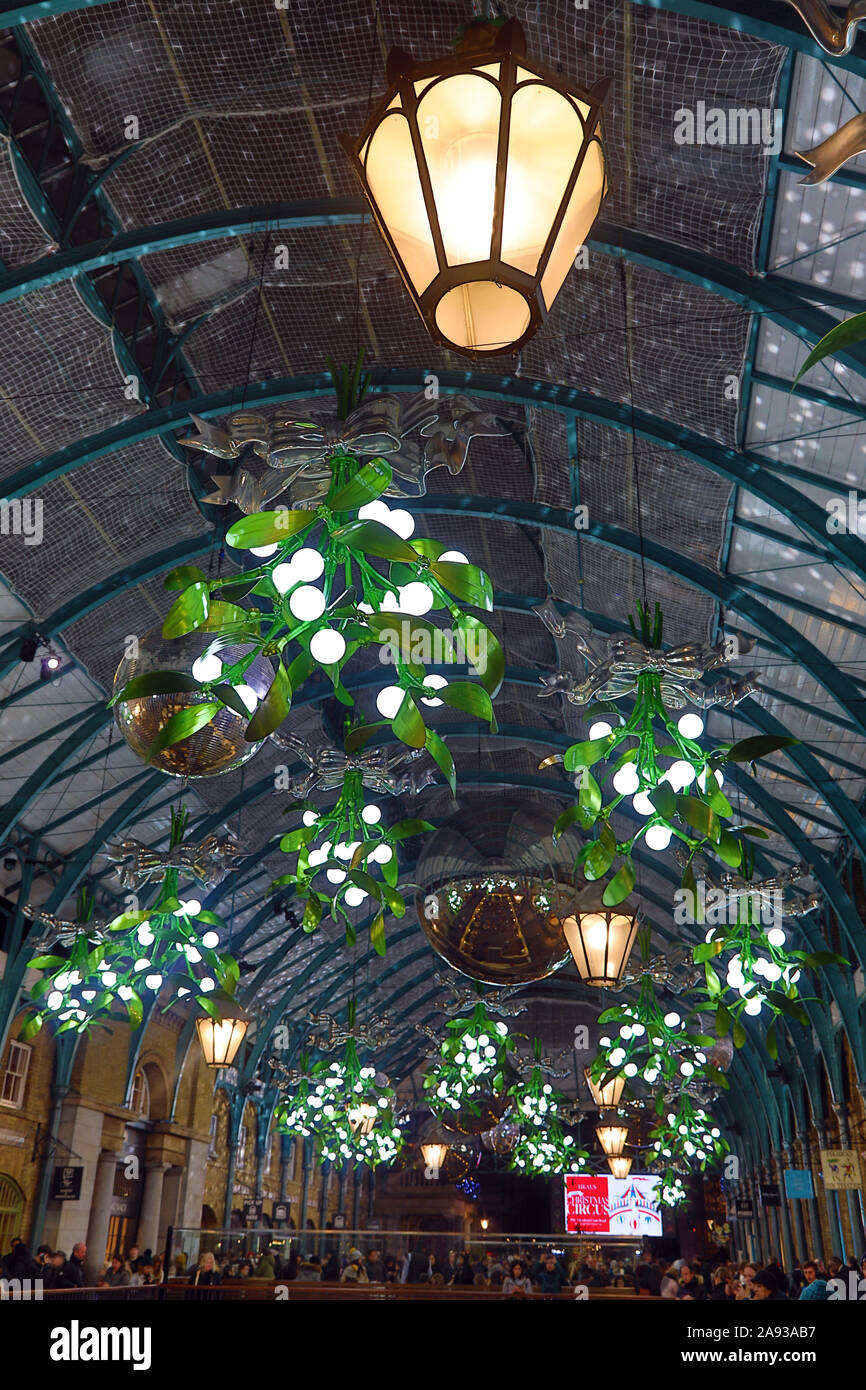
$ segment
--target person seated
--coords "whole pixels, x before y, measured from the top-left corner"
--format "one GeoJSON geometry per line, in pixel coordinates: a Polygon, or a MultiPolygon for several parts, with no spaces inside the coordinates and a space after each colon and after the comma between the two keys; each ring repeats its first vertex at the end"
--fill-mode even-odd
{"type": "Polygon", "coordinates": [[[757,1273],[752,1282],[755,1301],[787,1301],[787,1295],[779,1288],[777,1278],[774,1271],[768,1268],[757,1273]]]}
{"type": "Polygon", "coordinates": [[[700,1275],[696,1274],[689,1262],[683,1262],[680,1270],[678,1298],[688,1300],[703,1300],[708,1296],[700,1275]]]}
{"type": "Polygon", "coordinates": [[[524,1267],[520,1260],[514,1260],[511,1265],[509,1273],[502,1283],[502,1295],[522,1297],[533,1293],[533,1287],[531,1279],[526,1275],[524,1267]]]}
{"type": "Polygon", "coordinates": [[[189,1278],[189,1284],[195,1286],[216,1286],[222,1284],[222,1275],[217,1267],[214,1253],[209,1251],[202,1253],[196,1266],[189,1278]]]}
{"type": "Polygon", "coordinates": [[[115,1253],[111,1258],[108,1266],[99,1281],[99,1285],[111,1287],[129,1286],[131,1282],[131,1273],[125,1266],[120,1253],[115,1253]]]}
{"type": "Polygon", "coordinates": [[[558,1294],[565,1285],[569,1284],[566,1272],[552,1253],[548,1252],[544,1259],[533,1269],[533,1281],[539,1285],[539,1291],[543,1294],[558,1294]]]}

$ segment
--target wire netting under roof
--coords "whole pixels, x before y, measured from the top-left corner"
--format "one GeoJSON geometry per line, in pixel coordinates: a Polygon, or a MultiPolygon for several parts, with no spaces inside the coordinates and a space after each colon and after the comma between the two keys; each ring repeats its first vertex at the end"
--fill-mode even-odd
{"type": "MultiPolygon", "coordinates": [[[[583,607],[588,612],[611,618],[627,630],[629,614],[635,612],[637,600],[644,598],[644,577],[639,556],[626,555],[581,536],[579,560],[568,538],[546,531],[545,536],[548,582],[552,596],[583,607]]],[[[708,638],[714,627],[715,604],[708,596],[698,593],[688,584],[648,563],[645,569],[646,595],[651,605],[658,601],[663,608],[665,642],[674,645],[703,636],[708,638]]],[[[568,650],[563,655],[564,666],[570,664],[564,659],[571,654],[568,650]]]]}
{"type": "MultiPolygon", "coordinates": [[[[43,508],[43,537],[40,545],[20,545],[4,550],[4,568],[16,589],[42,618],[107,577],[152,554],[155,549],[167,549],[181,541],[206,534],[202,517],[190,499],[184,466],[162,452],[156,441],[148,441],[110,454],[39,488],[38,496],[43,508]]],[[[144,604],[141,616],[150,628],[157,620],[157,613],[144,604]]],[[[164,612],[164,596],[157,612],[164,612]]]]}
{"type": "Polygon", "coordinates": [[[160,579],[152,579],[119,592],[108,601],[68,625],[64,632],[64,642],[105,690],[110,690],[129,635],[143,636],[152,629],[160,627],[168,610],[167,595],[160,579]]]}
{"type": "Polygon", "coordinates": [[[72,283],[65,283],[31,293],[24,299],[0,305],[0,340],[14,349],[4,355],[0,413],[4,447],[0,473],[0,482],[20,465],[142,412],[143,406],[124,397],[124,377],[115,360],[110,330],[98,322],[84,305],[72,283]]]}
{"type": "Polygon", "coordinates": [[[0,155],[0,207],[2,211],[2,224],[0,228],[0,264],[8,270],[38,258],[47,252],[47,238],[21,194],[14,170],[11,144],[5,151],[5,157],[0,155]]]}
{"type": "MultiPolygon", "coordinates": [[[[287,11],[246,3],[211,11],[204,26],[199,5],[180,0],[169,6],[149,0],[124,0],[92,14],[81,12],[32,25],[35,43],[89,150],[103,152],[123,147],[125,118],[134,111],[147,145],[113,177],[111,195],[126,225],[170,218],[178,206],[238,206],[281,196],[307,197],[355,190],[337,134],[360,127],[366,110],[371,68],[374,99],[384,89],[384,55],[394,42],[421,59],[447,53],[456,27],[469,16],[466,4],[389,2],[381,11],[378,35],[373,31],[373,5],[355,0],[342,6],[338,34],[313,0],[299,0],[287,11]]],[[[751,267],[767,164],[763,145],[702,146],[677,146],[672,137],[677,111],[684,106],[771,108],[784,50],[713,25],[675,16],[608,5],[604,14],[576,9],[570,0],[522,0],[513,10],[526,29],[529,50],[584,85],[621,72],[627,47],[633,55],[633,81],[615,83],[608,107],[607,131],[612,189],[606,216],[751,267]],[[627,149],[631,153],[629,180],[625,176],[627,149]]]]}

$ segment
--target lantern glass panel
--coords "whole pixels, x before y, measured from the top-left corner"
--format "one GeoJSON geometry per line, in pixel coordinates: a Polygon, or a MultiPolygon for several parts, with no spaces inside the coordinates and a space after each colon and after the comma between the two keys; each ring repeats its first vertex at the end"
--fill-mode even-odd
{"type": "Polygon", "coordinates": [[[418,293],[422,292],[437,274],[438,266],[408,124],[402,115],[396,113],[385,116],[367,145],[366,174],[371,193],[383,221],[387,227],[410,280],[418,293]]]}
{"type": "Polygon", "coordinates": [[[438,330],[456,346],[486,350],[503,349],[522,335],[529,325],[530,311],[526,301],[517,291],[505,286],[482,280],[457,286],[443,296],[436,308],[435,319],[438,330]]]}
{"type": "Polygon", "coordinates": [[[489,259],[491,253],[501,106],[500,88],[486,78],[474,73],[462,73],[437,81],[422,97],[417,110],[418,127],[429,173],[447,264],[464,265],[489,259]]]}
{"type": "Polygon", "coordinates": [[[549,309],[573,264],[577,250],[583,245],[598,214],[605,189],[604,163],[600,144],[593,142],[588,145],[582,166],[547,265],[541,279],[541,289],[545,305],[549,309]]]}
{"type": "Polygon", "coordinates": [[[564,95],[536,81],[517,90],[512,99],[504,202],[501,259],[531,276],[535,274],[584,139],[584,131],[575,107],[564,95]]]}

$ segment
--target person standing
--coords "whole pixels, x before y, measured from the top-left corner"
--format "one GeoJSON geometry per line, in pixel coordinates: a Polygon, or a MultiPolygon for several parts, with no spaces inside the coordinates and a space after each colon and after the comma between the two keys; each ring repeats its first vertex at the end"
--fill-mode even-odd
{"type": "Polygon", "coordinates": [[[503,1281],[502,1288],[503,1295],[525,1296],[533,1294],[533,1287],[531,1279],[527,1276],[520,1260],[513,1261],[508,1274],[503,1281]]]}
{"type": "Polygon", "coordinates": [[[71,1255],[63,1267],[62,1278],[64,1282],[56,1284],[55,1287],[78,1288],[85,1288],[85,1278],[84,1263],[87,1248],[85,1243],[79,1242],[73,1246],[71,1255]]]}

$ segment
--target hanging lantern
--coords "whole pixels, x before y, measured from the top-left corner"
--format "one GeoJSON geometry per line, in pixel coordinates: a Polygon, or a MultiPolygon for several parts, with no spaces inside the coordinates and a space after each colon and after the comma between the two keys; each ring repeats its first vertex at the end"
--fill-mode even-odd
{"type": "Polygon", "coordinates": [[[249,1020],[241,1009],[223,1005],[223,1017],[218,1021],[208,1015],[196,1019],[196,1029],[206,1064],[210,1069],[218,1069],[232,1065],[249,1026],[249,1020]]]}
{"type": "Polygon", "coordinates": [[[446,1142],[434,1141],[429,1141],[421,1144],[421,1151],[426,1167],[436,1171],[440,1170],[443,1166],[450,1146],[446,1142]]]}
{"type": "Polygon", "coordinates": [[[622,1155],[628,1135],[628,1127],[624,1125],[619,1125],[609,1123],[596,1126],[596,1135],[606,1156],[611,1159],[622,1155]]]}
{"type": "Polygon", "coordinates": [[[603,909],[577,912],[563,920],[563,930],[581,979],[585,984],[602,988],[615,988],[620,982],[637,933],[638,922],[637,913],[620,911],[603,909]]]}
{"type": "Polygon", "coordinates": [[[367,199],[413,301],[434,340],[460,352],[486,354],[518,350],[541,326],[596,218],[606,190],[605,163],[601,140],[601,108],[609,83],[606,79],[585,92],[525,56],[525,35],[516,19],[500,25],[487,20],[468,24],[453,56],[418,64],[404,50],[392,49],[387,62],[388,89],[357,140],[343,139],[367,199]]]}
{"type": "Polygon", "coordinates": [[[597,1083],[592,1080],[590,1069],[586,1068],[583,1073],[589,1090],[595,1103],[600,1108],[614,1108],[619,1104],[625,1084],[625,1076],[616,1076],[604,1084],[597,1083]]]}
{"type": "Polygon", "coordinates": [[[608,1161],[611,1172],[614,1177],[618,1179],[623,1179],[628,1178],[633,1161],[631,1157],[621,1155],[616,1157],[609,1157],[608,1161]]]}

